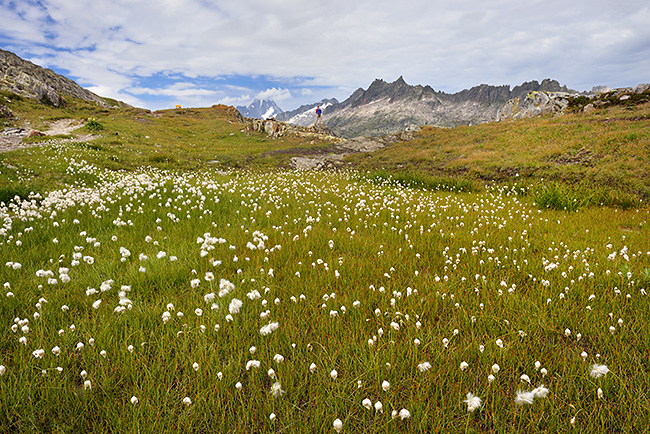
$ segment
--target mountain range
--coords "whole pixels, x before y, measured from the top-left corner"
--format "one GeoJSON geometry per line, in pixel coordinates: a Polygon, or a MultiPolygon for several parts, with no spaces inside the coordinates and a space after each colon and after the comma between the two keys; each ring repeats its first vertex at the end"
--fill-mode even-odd
{"type": "MultiPolygon", "coordinates": [[[[279,120],[298,125],[307,126],[313,124],[317,104],[323,109],[323,122],[336,133],[344,137],[351,137],[367,135],[392,134],[403,130],[408,127],[428,125],[443,127],[483,123],[496,120],[498,112],[512,99],[524,97],[532,92],[549,92],[578,93],[559,84],[556,80],[546,79],[540,83],[536,81],[526,82],[511,89],[509,85],[495,86],[484,84],[452,94],[434,90],[431,86],[410,85],[401,77],[391,83],[376,78],[366,90],[360,88],[344,101],[339,103],[336,99],[326,99],[316,103],[302,106],[290,112],[274,112],[274,117],[279,120]]],[[[252,107],[239,108],[242,114],[251,113],[252,107]]],[[[264,101],[264,107],[271,107],[273,101],[264,101]]],[[[255,101],[252,106],[259,106],[261,102],[255,101]]]]}
{"type": "MultiPolygon", "coordinates": [[[[251,105],[237,108],[244,117],[265,119],[270,118],[301,126],[309,126],[314,123],[316,105],[323,109],[323,124],[339,136],[346,138],[398,133],[409,127],[426,125],[444,127],[475,124],[546,113],[556,113],[555,107],[565,108],[567,101],[565,96],[578,96],[577,92],[571,90],[554,80],[546,79],[541,82],[534,81],[526,82],[511,89],[509,85],[495,86],[484,84],[452,94],[434,90],[431,86],[408,85],[402,77],[390,83],[377,78],[367,89],[359,88],[341,103],[335,99],[326,99],[285,112],[272,100],[255,100],[251,105]],[[540,106],[540,101],[551,106],[552,111],[540,106]],[[541,94],[545,98],[533,98],[541,94]],[[558,95],[565,100],[557,101],[558,95]]],[[[0,50],[0,90],[5,90],[56,106],[65,104],[66,96],[94,102],[102,107],[121,106],[126,104],[98,96],[69,79],[25,60],[8,51],[0,50]]]]}

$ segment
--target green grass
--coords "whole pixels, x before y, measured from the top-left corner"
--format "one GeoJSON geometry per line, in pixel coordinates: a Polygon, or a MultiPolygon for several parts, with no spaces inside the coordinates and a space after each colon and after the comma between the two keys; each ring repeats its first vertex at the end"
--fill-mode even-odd
{"type": "Polygon", "coordinates": [[[343,420],[343,432],[499,433],[522,432],[645,432],[648,422],[650,377],[647,292],[650,288],[650,246],[647,171],[648,132],[643,127],[648,107],[602,109],[590,114],[443,130],[427,129],[411,141],[349,159],[359,171],[300,173],[282,171],[291,156],[331,146],[311,138],[272,139],[246,130],[226,107],[151,112],[130,108],[104,110],[75,100],[59,109],[3,94],[13,111],[36,126],[61,118],[94,119],[104,127],[95,141],[81,143],[61,136],[37,146],[3,153],[0,168],[0,246],[2,291],[0,341],[0,432],[332,432],[334,419],[343,420]],[[514,402],[518,390],[531,390],[543,383],[551,393],[519,408],[514,402]],[[233,282],[235,289],[206,303],[205,295],[220,292],[220,278],[233,282]],[[471,414],[463,401],[469,391],[482,399],[482,406],[471,414]],[[589,375],[594,363],[606,365],[611,372],[597,380],[589,375]],[[383,413],[362,407],[365,398],[383,404],[383,413]],[[233,298],[243,300],[241,311],[228,317],[233,298]],[[275,320],[279,329],[264,337],[259,330],[275,320]],[[285,394],[274,398],[270,389],[277,380],[285,394]],[[261,368],[245,369],[249,360],[260,360],[261,368]],[[417,369],[422,361],[432,364],[428,372],[417,369]],[[391,417],[406,408],[411,418],[391,417]],[[92,388],[84,390],[83,370],[92,388]]]}
{"type": "MultiPolygon", "coordinates": [[[[649,375],[646,353],[650,340],[646,327],[650,314],[647,299],[650,247],[647,209],[583,208],[571,213],[534,206],[533,197],[513,194],[511,188],[489,187],[477,192],[453,193],[406,185],[367,182],[355,173],[236,172],[229,174],[153,170],[119,173],[81,163],[57,160],[76,146],[68,143],[47,156],[50,165],[63,164],[72,178],[92,177],[78,186],[91,189],[69,189],[38,202],[28,218],[5,209],[0,282],[6,282],[0,314],[4,324],[0,339],[0,362],[7,370],[0,378],[0,432],[272,432],[331,432],[334,419],[342,419],[345,432],[590,432],[642,432],[647,425],[649,375]],[[514,401],[517,390],[529,390],[544,383],[550,394],[520,408],[514,401]],[[220,292],[219,279],[230,280],[236,288],[206,304],[204,294],[220,292]],[[483,406],[469,414],[463,401],[469,391],[482,398],[483,406]],[[589,376],[593,363],[606,364],[611,372],[597,380],[589,376]],[[366,398],[383,403],[383,413],[366,410],[361,403],[366,398]],[[132,307],[116,313],[123,284],[132,307]],[[264,337],[259,330],[270,321],[278,321],[279,329],[264,337]],[[232,298],[243,300],[241,311],[227,318],[232,298]],[[52,270],[56,284],[36,275],[37,270],[52,270]],[[275,399],[270,388],[278,380],[285,394],[275,399]],[[392,418],[391,411],[409,410],[411,419],[392,418]],[[29,333],[10,328],[28,318],[29,333]],[[501,367],[492,384],[487,380],[495,363],[501,367]],[[80,371],[85,370],[92,388],[85,391],[80,371]],[[260,360],[261,368],[246,369],[248,360],[260,360]],[[432,369],[421,373],[416,366],[428,360],[432,369]],[[68,268],[69,283],[60,277],[60,267],[68,268]],[[529,375],[532,385],[520,381],[521,374],[529,375]],[[164,311],[171,313],[168,324],[161,320],[164,311]],[[114,281],[105,292],[100,287],[109,280],[114,281]],[[390,382],[390,390],[382,391],[382,381],[390,382]],[[52,353],[53,346],[62,348],[59,357],[52,353]],[[31,354],[43,348],[43,359],[31,354]],[[258,290],[260,298],[246,296],[258,290]]],[[[102,152],[76,147],[76,152],[102,152]]]]}

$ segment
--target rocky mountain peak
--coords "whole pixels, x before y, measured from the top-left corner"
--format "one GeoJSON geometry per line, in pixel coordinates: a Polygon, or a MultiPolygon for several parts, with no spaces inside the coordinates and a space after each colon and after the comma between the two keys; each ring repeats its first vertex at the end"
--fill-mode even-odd
{"type": "Polygon", "coordinates": [[[275,118],[281,115],[283,111],[273,100],[265,100],[255,99],[249,106],[236,106],[237,110],[245,117],[250,118],[264,119],[275,118]]]}

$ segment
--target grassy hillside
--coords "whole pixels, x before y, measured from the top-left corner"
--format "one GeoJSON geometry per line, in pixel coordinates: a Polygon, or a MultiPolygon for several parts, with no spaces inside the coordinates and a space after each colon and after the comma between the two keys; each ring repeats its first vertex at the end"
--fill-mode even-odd
{"type": "Polygon", "coordinates": [[[42,192],[68,184],[73,180],[46,161],[48,154],[56,153],[60,158],[79,158],[101,168],[131,171],[141,167],[154,167],[163,169],[194,170],[210,167],[224,170],[240,168],[256,168],[287,166],[292,153],[302,153],[303,149],[316,150],[330,146],[330,142],[314,137],[299,137],[290,135],[275,139],[266,134],[246,130],[247,125],[238,121],[238,114],[233,107],[219,106],[208,108],[163,110],[156,112],[135,108],[104,109],[83,101],[68,99],[65,107],[55,108],[5,92],[0,97],[0,102],[17,115],[17,119],[5,122],[5,126],[17,126],[45,130],[52,121],[63,119],[92,120],[74,134],[95,134],[97,138],[89,142],[76,142],[68,137],[39,137],[24,140],[24,142],[53,144],[71,142],[64,153],[59,149],[44,147],[34,147],[1,153],[0,187],[12,186],[19,191],[32,190],[42,192]]]}
{"type": "Polygon", "coordinates": [[[615,106],[586,114],[578,113],[557,117],[541,117],[515,121],[460,127],[449,129],[426,127],[412,140],[396,144],[374,153],[350,157],[349,161],[360,169],[369,170],[383,169],[394,172],[415,172],[437,176],[456,176],[479,181],[494,180],[504,182],[516,180],[521,183],[535,184],[551,181],[575,187],[605,188],[647,199],[650,197],[650,104],[630,107],[615,106]]]}

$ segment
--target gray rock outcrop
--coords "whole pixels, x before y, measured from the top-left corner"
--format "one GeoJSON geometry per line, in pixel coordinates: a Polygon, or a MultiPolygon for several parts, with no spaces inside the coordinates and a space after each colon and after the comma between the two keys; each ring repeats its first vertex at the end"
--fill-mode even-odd
{"type": "Polygon", "coordinates": [[[522,97],[517,97],[510,100],[497,112],[496,119],[497,123],[508,119],[518,119],[544,115],[556,115],[563,114],[569,105],[571,98],[579,95],[562,92],[547,92],[533,91],[522,97]]]}
{"type": "Polygon", "coordinates": [[[93,102],[103,107],[109,107],[109,105],[97,95],[90,91],[83,88],[73,81],[50,70],[41,67],[19,57],[13,53],[0,49],[0,90],[6,90],[16,94],[59,107],[66,96],[93,102]]]}

